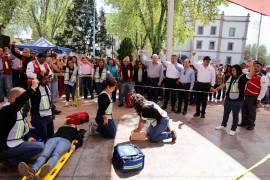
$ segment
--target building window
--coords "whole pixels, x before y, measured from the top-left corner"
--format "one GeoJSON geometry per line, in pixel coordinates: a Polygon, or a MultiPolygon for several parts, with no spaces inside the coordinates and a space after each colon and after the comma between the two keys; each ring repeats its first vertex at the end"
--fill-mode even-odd
{"type": "Polygon", "coordinates": [[[211,26],[210,34],[212,35],[216,35],[216,26],[211,26]]]}
{"type": "Polygon", "coordinates": [[[202,35],[204,30],[204,27],[202,26],[198,26],[198,30],[197,34],[202,35]]]}
{"type": "Polygon", "coordinates": [[[226,64],[231,64],[232,57],[231,56],[227,56],[226,59],[226,64]]]}
{"type": "Polygon", "coordinates": [[[196,44],[196,49],[202,49],[202,41],[197,41],[196,44]]]}
{"type": "Polygon", "coordinates": [[[215,42],[214,41],[210,41],[209,44],[209,50],[214,50],[215,48],[215,42]]]}
{"type": "Polygon", "coordinates": [[[235,37],[235,33],[236,29],[237,28],[231,27],[229,29],[229,37],[235,37]]]}
{"type": "Polygon", "coordinates": [[[229,41],[227,48],[228,51],[232,51],[233,49],[233,47],[234,43],[230,42],[229,41]]]}

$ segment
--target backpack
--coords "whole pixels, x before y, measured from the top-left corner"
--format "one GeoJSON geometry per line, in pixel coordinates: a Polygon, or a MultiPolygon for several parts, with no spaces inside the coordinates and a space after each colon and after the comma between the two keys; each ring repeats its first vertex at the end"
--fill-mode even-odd
{"type": "Polygon", "coordinates": [[[119,144],[114,147],[114,151],[113,155],[112,162],[115,168],[116,169],[123,173],[135,172],[140,171],[143,169],[144,165],[144,155],[138,146],[133,144],[119,144]]]}
{"type": "Polygon", "coordinates": [[[89,122],[89,114],[86,112],[78,112],[71,115],[68,115],[66,118],[66,124],[73,124],[77,125],[87,122],[89,122]]]}

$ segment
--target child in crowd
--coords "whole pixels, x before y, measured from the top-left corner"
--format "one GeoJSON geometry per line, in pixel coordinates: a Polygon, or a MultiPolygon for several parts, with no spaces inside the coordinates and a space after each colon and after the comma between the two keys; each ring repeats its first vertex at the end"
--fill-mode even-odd
{"type": "Polygon", "coordinates": [[[64,76],[65,91],[66,95],[66,102],[65,106],[69,106],[70,105],[69,103],[70,93],[72,96],[73,103],[75,99],[75,95],[76,87],[77,83],[76,83],[78,75],[78,69],[74,62],[72,57],[68,57],[70,58],[67,61],[67,63],[64,76]]]}
{"type": "Polygon", "coordinates": [[[108,138],[114,138],[116,134],[116,127],[115,123],[113,119],[112,113],[113,109],[113,102],[111,98],[111,93],[115,90],[116,84],[116,80],[113,78],[109,78],[103,82],[103,88],[101,93],[99,94],[98,99],[98,105],[96,119],[96,123],[98,124],[97,131],[105,137],[108,138]]]}
{"type": "Polygon", "coordinates": [[[143,129],[145,121],[146,122],[150,124],[150,125],[148,129],[148,135],[150,142],[159,142],[163,140],[172,138],[172,142],[175,142],[177,137],[176,138],[176,133],[175,131],[171,131],[168,125],[169,123],[169,119],[167,115],[167,112],[162,109],[155,103],[151,101],[147,101],[142,95],[138,94],[133,94],[131,98],[132,104],[140,118],[140,120],[138,126],[134,131],[135,132],[139,132],[143,129]]]}
{"type": "Polygon", "coordinates": [[[21,175],[27,177],[27,179],[40,179],[44,178],[49,172],[57,163],[61,156],[65,153],[70,149],[72,145],[72,141],[76,140],[78,141],[73,148],[77,148],[81,146],[83,142],[83,136],[85,132],[86,131],[82,129],[80,130],[79,131],[75,125],[70,125],[72,126],[63,126],[58,129],[53,138],[49,139],[45,145],[45,147],[43,151],[32,166],[27,165],[25,162],[21,162],[18,166],[18,170],[21,175]],[[42,167],[41,171],[40,171],[39,175],[35,175],[41,167],[42,167]],[[47,162],[48,158],[50,160],[47,162]]]}

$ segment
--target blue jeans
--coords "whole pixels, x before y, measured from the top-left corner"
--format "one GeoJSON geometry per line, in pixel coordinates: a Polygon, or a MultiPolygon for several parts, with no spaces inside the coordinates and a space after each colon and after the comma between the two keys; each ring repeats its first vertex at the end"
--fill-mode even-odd
{"type": "Polygon", "coordinates": [[[35,156],[42,152],[44,145],[42,142],[23,142],[23,143],[16,147],[12,148],[10,148],[0,153],[0,161],[4,160],[10,163],[11,164],[16,165],[20,163],[21,162],[28,161],[35,156]]]}
{"type": "Polygon", "coordinates": [[[119,100],[120,104],[123,104],[124,98],[124,96],[125,98],[127,94],[132,91],[132,84],[128,82],[120,82],[119,89],[119,100]]]}
{"type": "Polygon", "coordinates": [[[150,125],[148,129],[148,134],[150,142],[159,142],[163,140],[168,139],[172,137],[170,132],[164,131],[167,129],[168,125],[168,118],[164,117],[163,117],[157,125],[155,126],[150,125]]]}
{"type": "Polygon", "coordinates": [[[56,137],[49,139],[45,145],[45,147],[43,151],[36,161],[32,166],[32,168],[36,171],[40,169],[45,162],[49,159],[48,164],[50,168],[53,168],[62,155],[69,150],[71,146],[71,142],[68,140],[64,138],[60,137],[56,137]]]}
{"type": "Polygon", "coordinates": [[[2,74],[4,73],[0,72],[0,99],[3,99],[5,96],[8,97],[8,95],[12,87],[12,75],[2,74]]]}
{"type": "Polygon", "coordinates": [[[56,76],[54,79],[53,77],[50,83],[49,82],[49,87],[51,91],[52,97],[52,101],[55,102],[56,102],[59,97],[58,88],[58,79],[56,76]]]}
{"type": "Polygon", "coordinates": [[[54,126],[53,121],[51,116],[40,117],[38,116],[32,116],[31,123],[31,124],[35,129],[35,131],[39,141],[46,142],[49,138],[53,137],[54,133],[54,126]]]}
{"type": "Polygon", "coordinates": [[[97,115],[95,120],[98,125],[97,130],[100,134],[107,138],[115,138],[117,129],[115,124],[113,120],[114,119],[109,119],[108,124],[106,125],[103,124],[103,117],[101,115],[97,115]]]}
{"type": "Polygon", "coordinates": [[[75,94],[76,88],[76,84],[75,82],[74,86],[72,86],[65,84],[65,91],[66,97],[66,101],[69,101],[70,97],[70,93],[74,102],[75,98],[75,94]]]}
{"type": "Polygon", "coordinates": [[[235,131],[237,128],[239,120],[239,114],[241,109],[243,105],[243,101],[233,101],[225,99],[224,104],[224,112],[223,117],[222,126],[226,127],[227,125],[228,120],[231,110],[233,114],[233,121],[232,125],[231,130],[235,131]]]}

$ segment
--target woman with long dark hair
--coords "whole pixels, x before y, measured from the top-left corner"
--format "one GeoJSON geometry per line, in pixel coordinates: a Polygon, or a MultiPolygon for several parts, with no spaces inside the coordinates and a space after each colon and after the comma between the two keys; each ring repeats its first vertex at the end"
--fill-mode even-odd
{"type": "Polygon", "coordinates": [[[77,83],[78,69],[74,62],[72,57],[69,57],[67,61],[67,62],[64,75],[65,92],[66,94],[66,102],[65,106],[69,106],[70,105],[69,102],[70,94],[71,94],[73,102],[74,102],[75,98],[75,94],[76,88],[77,83]]]}
{"type": "Polygon", "coordinates": [[[141,61],[136,61],[134,68],[133,79],[135,83],[135,89],[136,93],[138,93],[142,95],[144,94],[144,89],[143,87],[139,87],[145,85],[147,80],[147,72],[145,67],[142,63],[141,61]]]}
{"type": "Polygon", "coordinates": [[[233,121],[231,129],[229,134],[233,136],[234,135],[235,135],[239,120],[239,113],[244,101],[244,94],[246,83],[248,82],[249,78],[253,76],[254,74],[254,69],[253,64],[250,60],[248,63],[249,65],[250,71],[248,75],[242,73],[242,69],[241,69],[240,65],[234,65],[231,67],[231,71],[230,73],[231,75],[226,82],[217,87],[217,90],[224,88],[226,86],[225,98],[224,105],[224,110],[222,125],[215,128],[217,130],[226,130],[226,128],[229,116],[231,111],[232,111],[233,117],[233,121]]]}
{"type": "Polygon", "coordinates": [[[138,94],[133,94],[131,98],[132,104],[137,113],[140,117],[140,120],[138,126],[134,131],[135,132],[139,132],[143,129],[145,121],[146,122],[150,124],[150,125],[148,129],[148,135],[150,142],[159,142],[163,140],[172,138],[172,142],[176,142],[176,133],[175,131],[171,131],[168,125],[169,123],[169,119],[167,115],[167,112],[160,108],[160,106],[155,103],[151,101],[147,101],[142,95],[138,94]]]}
{"type": "Polygon", "coordinates": [[[113,108],[113,102],[111,98],[111,95],[114,90],[115,90],[116,84],[116,80],[113,78],[107,78],[107,79],[103,81],[102,88],[102,90],[98,97],[98,101],[97,114],[95,119],[97,124],[98,124],[97,131],[102,135],[107,138],[114,138],[116,134],[116,126],[112,116],[113,108]]]}

